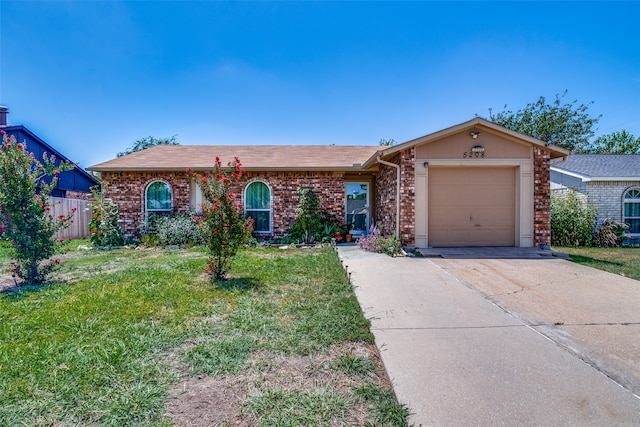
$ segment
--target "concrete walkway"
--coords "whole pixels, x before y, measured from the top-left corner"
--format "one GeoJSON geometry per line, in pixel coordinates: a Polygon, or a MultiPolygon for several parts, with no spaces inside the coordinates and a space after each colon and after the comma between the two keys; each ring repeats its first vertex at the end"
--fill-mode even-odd
{"type": "Polygon", "coordinates": [[[357,296],[365,314],[372,322],[372,330],[399,401],[407,405],[413,414],[409,421],[417,426],[486,425],[596,426],[627,425],[640,425],[640,399],[530,326],[517,315],[509,313],[438,266],[431,259],[392,258],[384,255],[368,253],[352,246],[338,248],[339,256],[350,272],[357,296]]]}

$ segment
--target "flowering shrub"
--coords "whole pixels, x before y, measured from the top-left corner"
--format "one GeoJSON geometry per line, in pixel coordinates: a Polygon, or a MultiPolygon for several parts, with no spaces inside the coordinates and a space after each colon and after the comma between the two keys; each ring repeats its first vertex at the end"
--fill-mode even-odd
{"type": "Polygon", "coordinates": [[[59,174],[63,171],[72,169],[73,165],[66,162],[56,165],[55,157],[44,154],[42,162],[35,158],[34,154],[28,152],[25,143],[17,143],[14,137],[7,135],[5,131],[0,131],[2,135],[2,144],[0,148],[0,201],[5,213],[4,219],[7,223],[4,232],[5,238],[11,241],[14,254],[12,269],[15,275],[27,284],[41,284],[59,263],[58,259],[50,260],[63,240],[54,239],[55,232],[69,227],[75,208],[66,215],[61,215],[56,218],[52,218],[49,196],[57,182],[59,174]]]}
{"type": "Polygon", "coordinates": [[[371,252],[384,253],[391,256],[397,255],[401,253],[401,242],[395,234],[388,238],[382,237],[381,230],[377,225],[372,225],[369,234],[359,239],[357,244],[363,250],[371,252]]]}
{"type": "Polygon", "coordinates": [[[111,199],[105,198],[106,188],[98,185],[91,188],[92,197],[90,202],[91,218],[89,225],[90,235],[91,242],[96,246],[118,246],[123,244],[122,229],[118,226],[119,214],[117,206],[111,199]]]}
{"type": "Polygon", "coordinates": [[[198,245],[202,243],[203,237],[201,229],[193,218],[193,214],[177,215],[159,217],[155,223],[155,230],[158,241],[164,245],[198,245]]]}
{"type": "Polygon", "coordinates": [[[203,198],[200,215],[194,215],[193,220],[201,229],[204,242],[208,252],[208,267],[206,272],[210,277],[211,282],[223,280],[230,268],[231,260],[243,244],[250,240],[252,229],[252,220],[244,216],[241,208],[238,204],[237,195],[229,190],[232,184],[245,174],[240,161],[237,157],[227,164],[228,168],[223,168],[220,159],[216,157],[214,170],[210,172],[199,173],[187,168],[187,173],[198,182],[202,192],[203,198]]]}

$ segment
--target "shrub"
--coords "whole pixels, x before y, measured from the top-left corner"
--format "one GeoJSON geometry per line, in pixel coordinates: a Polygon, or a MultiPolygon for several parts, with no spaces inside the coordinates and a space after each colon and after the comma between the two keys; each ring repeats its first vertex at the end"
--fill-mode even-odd
{"type": "Polygon", "coordinates": [[[369,235],[360,238],[357,243],[360,248],[366,251],[382,253],[392,256],[399,255],[401,252],[401,241],[395,234],[387,238],[383,237],[381,233],[381,228],[376,225],[371,226],[369,235]]]}
{"type": "Polygon", "coordinates": [[[193,219],[193,214],[181,215],[165,216],[158,218],[155,224],[155,230],[159,243],[165,245],[198,245],[203,243],[203,237],[201,229],[193,219]]]}
{"type": "Polygon", "coordinates": [[[214,172],[197,173],[188,168],[189,175],[199,183],[204,200],[201,206],[201,215],[194,215],[193,219],[201,230],[203,238],[208,254],[208,265],[207,272],[211,282],[225,279],[226,274],[231,266],[231,260],[244,243],[248,242],[251,236],[252,228],[252,220],[245,217],[237,201],[237,195],[229,191],[229,187],[242,176],[246,173],[237,157],[227,164],[228,168],[223,170],[220,159],[216,156],[214,172]]]}
{"type": "Polygon", "coordinates": [[[327,241],[333,237],[336,232],[342,233],[345,232],[344,220],[338,216],[320,210],[320,202],[317,196],[312,190],[308,189],[298,188],[299,202],[296,208],[297,217],[294,223],[289,227],[288,232],[289,238],[306,243],[311,243],[327,241]]]}
{"type": "Polygon", "coordinates": [[[42,162],[35,158],[34,154],[27,151],[26,143],[16,143],[16,139],[2,130],[2,144],[0,150],[0,204],[5,211],[7,224],[4,234],[13,247],[13,257],[12,270],[24,283],[32,285],[42,284],[60,262],[59,260],[50,260],[62,242],[54,239],[55,232],[68,227],[75,210],[54,219],[51,215],[51,206],[49,202],[49,196],[58,182],[58,177],[62,171],[73,169],[73,165],[66,162],[56,162],[55,157],[44,153],[42,162]]]}
{"type": "Polygon", "coordinates": [[[606,219],[600,226],[594,235],[593,240],[594,246],[601,247],[616,247],[621,246],[626,238],[624,234],[629,228],[627,224],[621,223],[612,219],[606,219]]]}
{"type": "Polygon", "coordinates": [[[323,232],[323,228],[321,219],[318,210],[320,202],[318,198],[312,190],[308,189],[298,188],[297,192],[299,197],[299,201],[296,210],[297,218],[288,230],[289,236],[294,239],[298,239],[305,243],[312,243],[319,239],[323,232]]]}
{"type": "Polygon", "coordinates": [[[91,242],[96,246],[119,246],[123,244],[122,229],[118,226],[119,216],[118,208],[112,199],[105,198],[106,186],[102,187],[98,185],[91,188],[91,199],[90,203],[91,215],[89,226],[91,242]]]}
{"type": "Polygon", "coordinates": [[[596,208],[591,206],[587,206],[586,203],[579,199],[577,194],[574,190],[570,190],[566,195],[562,196],[551,195],[551,241],[553,245],[566,246],[591,246],[592,244],[596,221],[596,208]]]}

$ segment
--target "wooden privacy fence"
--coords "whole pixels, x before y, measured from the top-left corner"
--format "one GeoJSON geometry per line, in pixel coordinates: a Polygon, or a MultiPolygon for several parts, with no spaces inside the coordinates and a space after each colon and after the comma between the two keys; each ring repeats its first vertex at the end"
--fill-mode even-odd
{"type": "Polygon", "coordinates": [[[65,215],[75,208],[77,208],[71,220],[72,222],[68,228],[56,232],[55,237],[66,239],[76,239],[89,237],[89,225],[91,213],[89,207],[89,201],[85,200],[53,197],[50,197],[51,201],[51,210],[53,218],[57,218],[61,215],[65,215]]]}

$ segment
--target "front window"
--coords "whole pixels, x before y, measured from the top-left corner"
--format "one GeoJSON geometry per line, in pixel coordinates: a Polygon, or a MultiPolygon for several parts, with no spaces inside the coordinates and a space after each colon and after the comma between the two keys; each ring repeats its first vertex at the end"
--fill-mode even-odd
{"type": "Polygon", "coordinates": [[[640,189],[630,189],[624,194],[623,215],[623,222],[629,225],[629,233],[632,234],[640,235],[640,189]]]}
{"type": "Polygon", "coordinates": [[[145,211],[147,222],[147,228],[149,228],[149,224],[153,224],[154,220],[159,216],[170,214],[172,211],[172,202],[171,187],[166,183],[162,181],[154,181],[147,188],[145,198],[145,211]]]}
{"type": "Polygon", "coordinates": [[[257,181],[247,185],[245,192],[245,214],[253,219],[253,228],[254,232],[263,233],[267,233],[271,232],[271,196],[269,187],[263,182],[257,181]]]}

